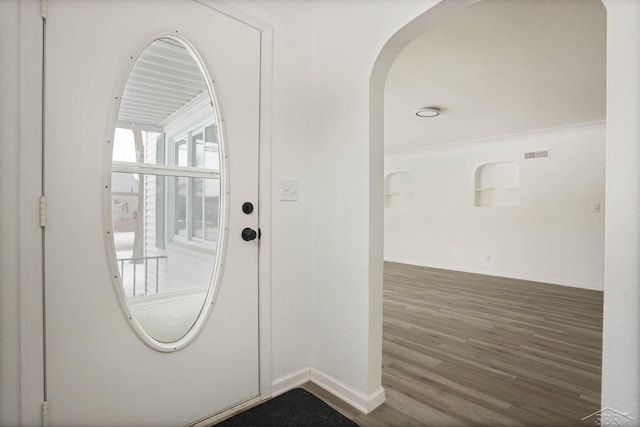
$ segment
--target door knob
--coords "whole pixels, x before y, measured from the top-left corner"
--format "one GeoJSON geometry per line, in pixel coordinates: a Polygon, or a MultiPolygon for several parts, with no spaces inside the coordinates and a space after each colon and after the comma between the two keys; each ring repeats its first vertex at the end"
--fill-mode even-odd
{"type": "Polygon", "coordinates": [[[248,227],[243,229],[241,234],[244,241],[251,241],[256,239],[257,237],[257,233],[256,231],[248,227]]]}

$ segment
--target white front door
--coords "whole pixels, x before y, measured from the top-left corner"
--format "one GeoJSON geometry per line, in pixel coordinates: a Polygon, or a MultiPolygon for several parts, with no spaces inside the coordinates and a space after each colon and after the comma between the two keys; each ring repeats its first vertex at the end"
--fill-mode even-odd
{"type": "MultiPolygon", "coordinates": [[[[183,425],[229,408],[259,395],[258,324],[258,239],[246,241],[240,236],[244,228],[258,229],[257,207],[251,214],[242,211],[243,202],[258,202],[258,162],[260,50],[260,31],[211,8],[207,3],[188,0],[149,0],[106,1],[49,0],[45,49],[45,193],[48,207],[45,234],[46,386],[49,424],[59,426],[104,426],[183,425]],[[154,73],[152,42],[162,39],[159,47],[180,48],[182,42],[198,55],[207,87],[217,95],[213,103],[206,92],[198,99],[219,109],[216,115],[186,120],[186,113],[161,111],[173,97],[171,85],[155,74],[157,93],[134,75],[135,86],[126,86],[134,60],[154,73]],[[137,173],[115,155],[114,134],[135,132],[159,151],[143,153],[143,163],[154,157],[143,173],[137,173]],[[139,92],[145,109],[165,116],[145,116],[122,99],[123,89],[139,92]],[[221,155],[216,171],[204,170],[207,153],[196,156],[198,149],[206,150],[207,137],[212,139],[215,152],[221,155]],[[203,297],[185,328],[183,312],[196,293],[203,297]],[[216,186],[213,190],[204,189],[198,170],[216,186]],[[130,243],[142,223],[146,231],[140,242],[130,243]],[[212,205],[219,211],[207,220],[202,212],[212,205]],[[152,318],[167,307],[171,307],[159,323],[152,318]],[[146,200],[139,194],[138,184],[150,195],[146,200]],[[182,163],[196,171],[181,172],[178,167],[182,163]],[[188,302],[177,308],[174,295],[188,302]],[[207,285],[193,290],[194,282],[207,285]],[[199,271],[203,262],[211,268],[199,271]]],[[[190,106],[180,106],[178,92],[175,102],[180,111],[193,107],[199,100],[190,100],[190,106]]]]}

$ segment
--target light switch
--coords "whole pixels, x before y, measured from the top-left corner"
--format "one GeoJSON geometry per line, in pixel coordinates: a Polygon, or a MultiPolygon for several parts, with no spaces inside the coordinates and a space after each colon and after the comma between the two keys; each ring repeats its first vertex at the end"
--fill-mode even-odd
{"type": "Polygon", "coordinates": [[[600,205],[599,203],[596,203],[592,204],[592,213],[600,213],[600,205]]]}
{"type": "Polygon", "coordinates": [[[280,201],[298,201],[298,181],[295,179],[280,179],[280,201]]]}

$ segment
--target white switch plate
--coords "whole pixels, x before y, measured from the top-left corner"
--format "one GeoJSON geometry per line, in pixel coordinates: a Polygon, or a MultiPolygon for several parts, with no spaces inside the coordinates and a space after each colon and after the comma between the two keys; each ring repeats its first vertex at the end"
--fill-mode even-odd
{"type": "Polygon", "coordinates": [[[600,213],[600,205],[599,203],[596,203],[592,204],[592,213],[600,213]]]}
{"type": "Polygon", "coordinates": [[[298,181],[295,179],[280,179],[280,201],[298,201],[298,181]]]}

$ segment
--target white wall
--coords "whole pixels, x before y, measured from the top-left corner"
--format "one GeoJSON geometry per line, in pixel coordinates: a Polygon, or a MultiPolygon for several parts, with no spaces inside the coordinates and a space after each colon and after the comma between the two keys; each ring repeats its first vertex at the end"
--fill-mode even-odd
{"type": "MultiPolygon", "coordinates": [[[[392,1],[315,1],[312,16],[309,12],[310,2],[234,0],[230,3],[274,24],[273,110],[272,281],[273,374],[276,380],[314,366],[365,398],[379,389],[380,378],[379,355],[381,304],[374,300],[381,287],[369,289],[372,271],[381,269],[381,256],[369,258],[369,243],[382,241],[382,146],[369,147],[369,81],[376,56],[393,33],[436,2],[420,0],[392,1]],[[300,201],[279,202],[276,191],[280,176],[300,179],[300,201]],[[370,203],[381,207],[369,214],[370,203]]],[[[638,408],[638,312],[640,272],[638,201],[638,151],[640,103],[638,85],[640,11],[636,0],[606,0],[609,11],[609,27],[608,176],[605,287],[605,332],[603,402],[640,419],[638,408]]],[[[30,248],[31,242],[17,241],[12,227],[19,218],[12,205],[26,202],[19,198],[15,187],[16,165],[20,160],[16,148],[16,66],[15,50],[19,41],[15,12],[17,0],[0,0],[2,23],[1,102],[2,120],[2,151],[0,224],[2,228],[1,313],[0,380],[1,406],[0,425],[14,425],[21,391],[14,373],[21,370],[15,343],[24,344],[14,312],[19,303],[16,250],[38,257],[30,248]]],[[[25,411],[39,417],[39,408],[24,401],[25,411]]],[[[24,288],[37,289],[40,283],[26,279],[24,288]]],[[[37,350],[20,354],[22,362],[28,361],[37,350]]],[[[38,2],[20,2],[37,7],[38,2]]]]}
{"type": "Polygon", "coordinates": [[[0,425],[18,425],[20,420],[20,345],[19,332],[20,328],[19,307],[19,207],[18,201],[19,155],[19,145],[15,143],[19,138],[19,123],[18,110],[14,107],[18,105],[19,65],[19,46],[16,42],[19,30],[19,4],[18,0],[0,2],[0,56],[1,60],[0,79],[0,146],[2,150],[0,157],[0,182],[3,186],[0,190],[0,348],[2,352],[0,356],[0,425]]]}
{"type": "Polygon", "coordinates": [[[602,404],[627,413],[636,421],[628,424],[640,425],[640,203],[640,78],[640,2],[633,0],[604,0],[607,10],[607,150],[606,154],[607,210],[605,233],[604,319],[602,404]]]}
{"type": "Polygon", "coordinates": [[[385,208],[385,260],[417,265],[517,278],[599,290],[603,290],[605,191],[604,184],[605,124],[598,123],[403,152],[385,154],[385,173],[405,171],[413,175],[413,195],[411,208],[385,208]],[[509,162],[518,165],[520,173],[520,207],[474,207],[475,172],[480,165],[498,162],[509,162]],[[550,150],[550,157],[524,160],[524,152],[550,150]],[[590,212],[594,202],[602,206],[598,215],[590,212]],[[491,262],[484,262],[488,254],[491,262]]]}
{"type": "Polygon", "coordinates": [[[369,171],[369,94],[371,73],[378,54],[393,33],[436,2],[434,1],[394,1],[388,0],[352,1],[317,1],[313,3],[313,101],[308,112],[313,115],[312,174],[312,322],[311,335],[312,353],[311,366],[342,384],[344,393],[370,407],[376,404],[381,391],[380,330],[381,322],[372,319],[371,306],[381,307],[377,289],[370,287],[369,240],[369,171]]]}

